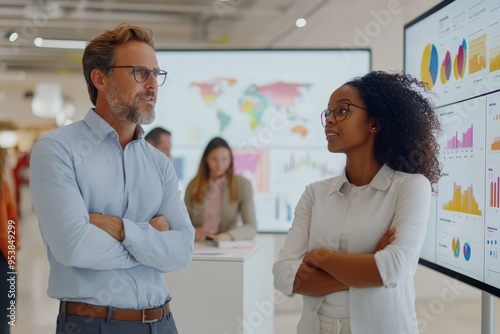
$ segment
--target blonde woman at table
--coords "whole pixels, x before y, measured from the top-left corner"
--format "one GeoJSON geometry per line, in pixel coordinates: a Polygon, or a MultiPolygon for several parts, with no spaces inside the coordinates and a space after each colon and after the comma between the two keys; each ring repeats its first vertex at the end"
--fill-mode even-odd
{"type": "Polygon", "coordinates": [[[438,145],[435,136],[439,133],[440,125],[432,104],[421,93],[425,90],[423,84],[410,76],[380,72],[374,72],[348,82],[333,92],[321,117],[329,152],[346,154],[346,167],[341,175],[313,183],[307,186],[296,207],[294,220],[273,269],[275,287],[286,295],[303,294],[303,312],[297,328],[299,334],[379,333],[388,334],[418,334],[418,329],[415,308],[415,294],[413,280],[426,231],[427,220],[430,212],[431,184],[436,183],[441,172],[437,157],[438,145]]]}
{"type": "Polygon", "coordinates": [[[196,229],[195,241],[200,242],[208,238],[217,241],[244,240],[253,238],[256,233],[256,222],[252,187],[251,182],[242,176],[234,174],[234,159],[229,145],[223,138],[215,137],[208,144],[203,153],[196,176],[190,182],[185,193],[185,203],[193,225],[196,229]],[[238,225],[238,215],[241,215],[242,226],[238,225]]]}

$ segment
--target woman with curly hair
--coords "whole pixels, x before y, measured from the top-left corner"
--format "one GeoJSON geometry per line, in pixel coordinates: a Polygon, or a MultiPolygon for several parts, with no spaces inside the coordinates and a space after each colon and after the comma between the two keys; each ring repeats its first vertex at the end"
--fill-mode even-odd
{"type": "Polygon", "coordinates": [[[276,288],[288,296],[303,295],[303,312],[297,328],[297,333],[362,333],[419,333],[414,305],[415,294],[413,280],[426,231],[433,185],[437,182],[441,172],[437,157],[439,148],[436,138],[440,131],[440,125],[432,103],[422,95],[426,90],[422,83],[408,75],[373,72],[346,83],[332,93],[327,108],[321,114],[328,150],[333,153],[346,153],[346,166],[343,174],[308,185],[296,206],[294,220],[273,270],[276,288]]]}

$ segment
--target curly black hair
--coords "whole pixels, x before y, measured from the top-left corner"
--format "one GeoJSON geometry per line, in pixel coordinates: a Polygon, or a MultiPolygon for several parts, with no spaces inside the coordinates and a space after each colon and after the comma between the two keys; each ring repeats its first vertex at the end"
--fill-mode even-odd
{"type": "Polygon", "coordinates": [[[357,89],[359,95],[366,105],[368,114],[376,120],[380,129],[375,140],[375,151],[376,157],[380,163],[385,164],[395,170],[410,173],[421,173],[430,181],[432,185],[436,184],[441,174],[442,167],[438,160],[439,145],[436,138],[441,132],[441,126],[433,103],[422,94],[427,92],[425,84],[410,75],[401,73],[391,73],[380,71],[373,71],[361,77],[355,78],[345,84],[357,89]]]}

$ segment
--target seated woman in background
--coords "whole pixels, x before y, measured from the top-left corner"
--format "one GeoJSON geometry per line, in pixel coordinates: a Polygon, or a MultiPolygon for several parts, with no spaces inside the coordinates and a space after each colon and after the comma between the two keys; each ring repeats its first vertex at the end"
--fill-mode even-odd
{"type": "Polygon", "coordinates": [[[185,193],[185,203],[192,222],[196,230],[195,241],[203,241],[208,237],[218,241],[241,240],[253,238],[256,233],[256,222],[252,186],[249,180],[239,175],[234,175],[233,156],[227,141],[219,137],[215,137],[207,145],[201,159],[197,174],[189,184],[185,193]],[[238,214],[241,214],[243,225],[238,227],[238,214]]]}

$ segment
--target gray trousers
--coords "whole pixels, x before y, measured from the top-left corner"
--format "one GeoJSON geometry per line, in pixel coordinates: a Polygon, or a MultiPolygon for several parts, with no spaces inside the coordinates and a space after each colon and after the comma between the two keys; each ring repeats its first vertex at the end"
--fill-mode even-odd
{"type": "Polygon", "coordinates": [[[155,322],[144,324],[140,322],[130,321],[120,321],[74,315],[70,315],[63,313],[59,313],[57,320],[56,334],[178,334],[173,317],[171,313],[162,319],[155,322]]]}

